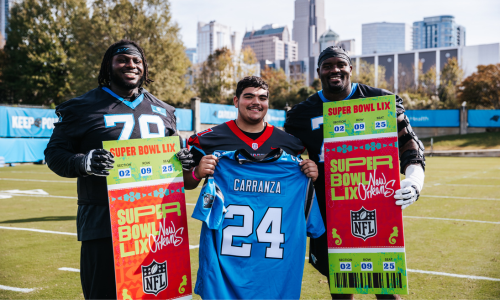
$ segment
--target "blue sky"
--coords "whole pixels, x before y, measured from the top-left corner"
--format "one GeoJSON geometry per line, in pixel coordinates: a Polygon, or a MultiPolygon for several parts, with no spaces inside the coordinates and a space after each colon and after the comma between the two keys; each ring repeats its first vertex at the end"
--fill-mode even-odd
{"type": "MultiPolygon", "coordinates": [[[[361,54],[361,24],[377,22],[394,22],[411,24],[415,21],[419,21],[426,17],[441,15],[454,15],[457,23],[466,27],[466,44],[471,45],[495,43],[500,43],[500,0],[364,0],[352,0],[348,1],[330,0],[325,0],[325,15],[327,22],[327,26],[339,34],[341,39],[356,39],[356,53],[361,54]]],[[[173,20],[177,22],[181,29],[181,35],[186,47],[196,47],[196,30],[198,21],[207,22],[213,20],[232,27],[232,31],[238,31],[243,35],[245,30],[258,29],[266,24],[273,23],[287,26],[292,29],[294,14],[294,0],[171,0],[173,20]]]]}

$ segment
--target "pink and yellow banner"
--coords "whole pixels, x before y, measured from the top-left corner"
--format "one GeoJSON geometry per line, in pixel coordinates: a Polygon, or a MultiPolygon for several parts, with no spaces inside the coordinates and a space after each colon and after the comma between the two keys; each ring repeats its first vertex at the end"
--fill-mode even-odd
{"type": "Polygon", "coordinates": [[[395,104],[395,96],[378,97],[325,103],[323,117],[327,215],[327,226],[330,272],[330,293],[351,294],[408,294],[402,215],[401,208],[395,204],[394,194],[400,185],[397,127],[395,104]]]}
{"type": "Polygon", "coordinates": [[[163,138],[141,139],[103,142],[104,148],[116,155],[114,167],[107,178],[109,203],[111,219],[116,282],[118,299],[192,299],[192,291],[186,207],[181,165],[174,154],[180,150],[178,137],[167,137],[163,138]]]}

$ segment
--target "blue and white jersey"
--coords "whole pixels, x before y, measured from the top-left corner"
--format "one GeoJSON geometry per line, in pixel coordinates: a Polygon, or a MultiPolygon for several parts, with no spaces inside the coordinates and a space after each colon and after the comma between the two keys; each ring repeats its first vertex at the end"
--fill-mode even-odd
{"type": "Polygon", "coordinates": [[[260,161],[243,150],[213,153],[220,158],[213,177],[209,178],[203,187],[192,216],[203,222],[200,239],[199,264],[195,292],[205,299],[299,299],[306,251],[306,236],[317,238],[325,232],[312,181],[301,172],[299,164],[301,159],[277,149],[270,153],[260,161]]]}

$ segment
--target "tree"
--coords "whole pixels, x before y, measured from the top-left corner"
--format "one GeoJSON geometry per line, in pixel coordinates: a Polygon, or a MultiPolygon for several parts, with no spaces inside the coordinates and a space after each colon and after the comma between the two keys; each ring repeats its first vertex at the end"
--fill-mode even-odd
{"type": "Polygon", "coordinates": [[[8,38],[4,49],[5,53],[2,76],[2,88],[10,102],[18,102],[44,104],[48,104],[52,102],[59,103],[65,100],[73,91],[73,78],[71,70],[74,63],[74,54],[77,47],[77,43],[72,24],[84,25],[88,20],[88,12],[85,0],[26,0],[12,6],[7,33],[8,38]]]}
{"type": "Polygon", "coordinates": [[[216,49],[214,53],[208,56],[207,60],[200,65],[194,73],[195,89],[203,101],[213,103],[232,104],[232,100],[234,96],[234,92],[236,88],[237,82],[245,76],[258,75],[258,69],[257,60],[252,48],[248,47],[244,48],[240,53],[234,53],[226,47],[220,49],[216,49]]]}
{"type": "Polygon", "coordinates": [[[462,81],[464,72],[460,67],[456,58],[453,58],[448,60],[440,74],[440,84],[438,88],[438,96],[443,105],[444,108],[456,108],[460,106],[457,99],[457,88],[458,84],[462,81]]]}
{"type": "Polygon", "coordinates": [[[479,65],[476,72],[464,79],[462,83],[459,86],[458,98],[460,102],[466,101],[469,108],[496,109],[500,109],[500,64],[491,64],[489,65],[479,65]]]}
{"type": "Polygon", "coordinates": [[[234,84],[234,67],[232,53],[228,48],[225,47],[221,49],[216,49],[214,53],[209,55],[206,61],[202,64],[200,72],[195,79],[195,83],[200,97],[204,102],[215,103],[228,103],[234,84]]]}
{"type": "Polygon", "coordinates": [[[185,76],[189,63],[179,36],[179,27],[171,21],[170,8],[168,0],[96,0],[92,5],[91,17],[85,0],[26,0],[14,5],[11,14],[2,80],[2,87],[14,102],[21,100],[25,103],[59,103],[96,87],[99,70],[104,53],[111,44],[122,39],[130,39],[138,42],[145,50],[150,76],[155,82],[146,88],[160,99],[175,104],[189,101],[189,92],[186,88],[185,76]]]}
{"type": "Polygon", "coordinates": [[[423,65],[420,61],[418,67],[419,68],[418,83],[417,92],[421,94],[422,95],[426,95],[429,97],[432,95],[436,95],[436,67],[432,66],[428,71],[424,73],[423,70],[423,65]]]}
{"type": "MultiPolygon", "coordinates": [[[[353,70],[351,78],[351,82],[354,82],[364,84],[375,87],[375,68],[374,64],[371,64],[362,60],[360,64],[358,74],[357,74],[353,67],[353,70]]],[[[378,81],[376,87],[384,89],[388,89],[388,84],[385,78],[385,71],[386,71],[384,66],[378,65],[378,81]]]]}
{"type": "Polygon", "coordinates": [[[316,92],[322,89],[322,87],[321,80],[317,78],[315,79],[314,79],[311,85],[311,86],[316,92]]]}
{"type": "Polygon", "coordinates": [[[400,63],[398,65],[399,74],[397,75],[398,77],[398,87],[399,93],[410,92],[414,92],[415,90],[414,70],[415,70],[413,65],[410,69],[405,65],[404,65],[400,63]]]}
{"type": "Polygon", "coordinates": [[[316,92],[313,88],[305,86],[303,80],[288,80],[285,73],[282,69],[277,69],[267,67],[261,71],[261,77],[269,84],[269,94],[270,108],[282,109],[287,105],[292,106],[307,99],[311,95],[316,92]]]}
{"type": "Polygon", "coordinates": [[[189,103],[190,92],[187,88],[185,75],[190,63],[184,52],[185,49],[179,35],[179,28],[172,20],[170,12],[170,4],[168,0],[137,0],[133,1],[125,0],[96,0],[92,6],[93,13],[89,26],[78,31],[80,50],[78,57],[79,62],[78,66],[77,89],[78,93],[82,93],[96,86],[98,74],[102,58],[106,49],[113,43],[123,39],[135,40],[144,49],[148,64],[150,78],[155,82],[145,88],[160,99],[173,104],[189,103]]]}
{"type": "Polygon", "coordinates": [[[243,63],[250,65],[252,65],[258,63],[258,61],[255,53],[251,47],[249,45],[242,50],[242,59],[243,63]]]}

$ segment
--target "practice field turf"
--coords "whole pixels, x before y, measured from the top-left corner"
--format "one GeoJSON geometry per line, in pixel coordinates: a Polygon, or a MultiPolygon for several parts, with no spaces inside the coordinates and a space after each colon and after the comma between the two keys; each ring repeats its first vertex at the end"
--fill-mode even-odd
{"type": "MultiPolygon", "coordinates": [[[[403,295],[403,299],[499,299],[500,293],[500,158],[460,158],[432,157],[427,159],[425,188],[419,201],[404,211],[407,261],[409,270],[409,295],[403,295]]],[[[43,165],[23,165],[9,168],[0,168],[0,299],[83,299],[78,275],[80,243],[76,239],[76,180],[58,177],[43,165]],[[22,191],[42,189],[48,195],[28,195],[22,191]]],[[[326,278],[318,274],[306,261],[302,286],[302,299],[329,299],[329,294],[326,278]]],[[[190,245],[198,245],[201,225],[199,221],[188,218],[190,245]]],[[[192,278],[195,283],[198,266],[198,248],[191,249],[192,278]]],[[[186,193],[188,203],[195,204],[200,188],[186,193]]],[[[371,295],[362,295],[355,299],[376,299],[371,295]]],[[[190,215],[194,206],[189,205],[186,209],[190,215]]],[[[290,276],[290,274],[275,274],[279,276],[290,276]]]]}

